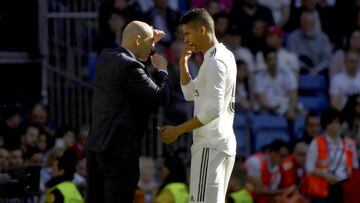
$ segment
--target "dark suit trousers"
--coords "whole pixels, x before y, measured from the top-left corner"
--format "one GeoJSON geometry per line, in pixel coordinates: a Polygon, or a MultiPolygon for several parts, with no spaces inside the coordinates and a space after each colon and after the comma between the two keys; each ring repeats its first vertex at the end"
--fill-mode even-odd
{"type": "Polygon", "coordinates": [[[127,130],[121,130],[119,136],[113,137],[104,152],[99,152],[87,151],[87,184],[86,203],[133,203],[134,195],[139,178],[139,154],[135,151],[133,152],[124,146],[129,146],[128,139],[135,139],[132,134],[127,130]],[[127,153],[123,153],[125,149],[127,153]]]}

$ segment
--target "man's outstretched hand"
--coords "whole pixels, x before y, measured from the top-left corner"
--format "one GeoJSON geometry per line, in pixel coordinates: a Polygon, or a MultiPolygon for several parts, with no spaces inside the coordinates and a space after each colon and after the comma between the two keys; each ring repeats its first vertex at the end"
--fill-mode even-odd
{"type": "Polygon", "coordinates": [[[164,126],[160,128],[160,138],[163,143],[169,144],[177,140],[177,138],[182,134],[176,126],[164,126]]]}
{"type": "Polygon", "coordinates": [[[153,29],[153,35],[154,33],[153,42],[154,44],[161,40],[165,35],[165,32],[161,30],[153,29]]]}

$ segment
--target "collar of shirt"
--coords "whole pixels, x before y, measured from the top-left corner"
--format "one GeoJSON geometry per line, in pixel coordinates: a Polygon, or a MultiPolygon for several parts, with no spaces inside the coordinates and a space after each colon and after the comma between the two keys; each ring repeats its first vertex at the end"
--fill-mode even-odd
{"type": "Polygon", "coordinates": [[[217,47],[222,46],[224,45],[222,43],[218,43],[216,44],[207,50],[204,55],[204,58],[208,58],[212,56],[212,52],[215,50],[216,50],[217,47]]]}
{"type": "Polygon", "coordinates": [[[342,139],[341,139],[340,135],[336,137],[335,141],[333,138],[331,138],[326,132],[325,135],[326,141],[328,144],[337,145],[341,144],[342,139]]]}

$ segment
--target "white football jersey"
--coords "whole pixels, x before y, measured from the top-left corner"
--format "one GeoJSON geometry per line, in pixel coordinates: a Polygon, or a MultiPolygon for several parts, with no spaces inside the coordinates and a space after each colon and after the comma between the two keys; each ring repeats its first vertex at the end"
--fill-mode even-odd
{"type": "Polygon", "coordinates": [[[236,155],[236,140],[233,129],[233,124],[235,108],[236,77],[237,71],[236,61],[232,52],[225,47],[222,43],[218,43],[207,51],[204,55],[204,60],[201,66],[197,77],[184,86],[181,87],[186,100],[194,100],[194,115],[205,125],[194,130],[193,135],[193,142],[192,151],[205,147],[215,148],[224,152],[230,155],[236,155]]]}

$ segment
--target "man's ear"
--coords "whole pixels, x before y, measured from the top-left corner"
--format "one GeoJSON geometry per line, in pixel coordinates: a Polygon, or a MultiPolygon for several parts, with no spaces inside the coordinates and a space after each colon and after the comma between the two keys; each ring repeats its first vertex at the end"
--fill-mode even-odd
{"type": "Polygon", "coordinates": [[[136,45],[139,46],[140,45],[140,41],[141,37],[142,36],[138,35],[136,37],[136,45]]]}
{"type": "Polygon", "coordinates": [[[205,35],[206,33],[206,27],[204,26],[200,26],[199,30],[202,35],[205,35]]]}

